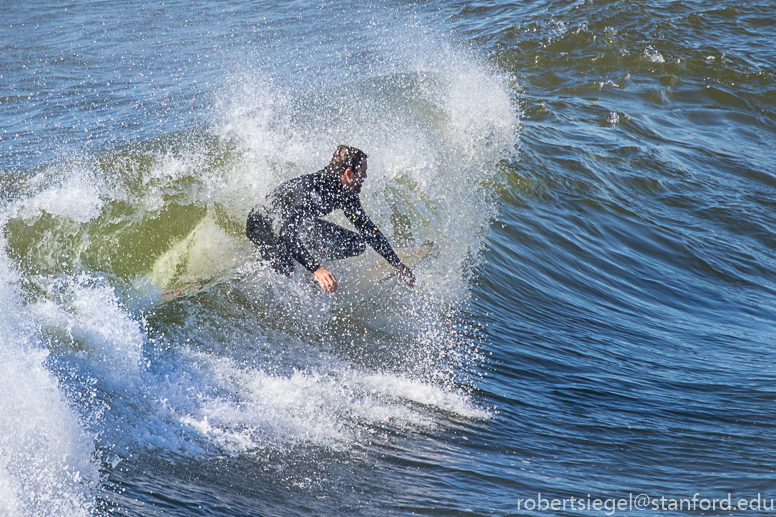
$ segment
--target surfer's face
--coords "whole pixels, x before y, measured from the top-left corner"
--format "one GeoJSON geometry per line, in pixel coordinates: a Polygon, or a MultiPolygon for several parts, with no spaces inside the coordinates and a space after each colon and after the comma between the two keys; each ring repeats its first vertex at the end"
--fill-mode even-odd
{"type": "Polygon", "coordinates": [[[344,186],[348,189],[356,193],[360,193],[364,181],[367,177],[367,160],[363,159],[356,170],[348,169],[342,174],[341,180],[344,186]]]}

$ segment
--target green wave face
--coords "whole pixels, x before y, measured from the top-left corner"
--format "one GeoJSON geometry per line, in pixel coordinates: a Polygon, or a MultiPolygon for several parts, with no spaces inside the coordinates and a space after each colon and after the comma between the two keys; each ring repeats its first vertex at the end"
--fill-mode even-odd
{"type": "Polygon", "coordinates": [[[228,204],[214,200],[212,188],[239,157],[233,147],[200,130],[168,136],[133,149],[126,149],[81,161],[61,163],[41,169],[29,184],[48,185],[18,204],[4,226],[9,254],[26,273],[34,275],[71,275],[80,270],[102,273],[119,281],[131,281],[139,277],[147,277],[160,289],[166,289],[193,276],[204,277],[215,274],[226,261],[233,262],[245,252],[243,213],[231,213],[228,204]],[[65,178],[68,169],[72,177],[65,178]]]}

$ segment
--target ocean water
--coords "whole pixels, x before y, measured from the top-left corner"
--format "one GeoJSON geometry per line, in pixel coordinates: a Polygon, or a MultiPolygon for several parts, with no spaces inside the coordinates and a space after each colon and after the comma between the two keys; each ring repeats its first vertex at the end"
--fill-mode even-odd
{"type": "Polygon", "coordinates": [[[776,304],[776,16],[771,2],[645,1],[410,2],[124,2],[4,2],[0,12],[0,516],[487,515],[687,515],[770,514],[776,501],[776,358],[774,332],[776,304]],[[334,296],[323,293],[300,267],[291,278],[279,278],[257,263],[243,232],[246,215],[274,186],[291,177],[321,169],[341,142],[369,153],[369,178],[360,197],[375,222],[398,247],[433,241],[436,250],[416,267],[417,288],[357,280],[380,258],[374,254],[330,266],[342,285],[334,296]]]}

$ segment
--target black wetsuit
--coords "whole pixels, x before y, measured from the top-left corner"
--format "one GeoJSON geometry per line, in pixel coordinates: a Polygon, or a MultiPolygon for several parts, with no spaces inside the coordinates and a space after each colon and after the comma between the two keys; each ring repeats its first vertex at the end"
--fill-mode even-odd
{"type": "Polygon", "coordinates": [[[362,254],[367,243],[393,266],[399,265],[400,260],[384,236],[363,210],[358,194],[346,189],[336,175],[325,169],[318,172],[297,177],[282,184],[269,194],[265,204],[255,207],[248,216],[246,233],[264,259],[268,261],[277,273],[290,274],[293,270],[293,258],[311,272],[315,272],[320,267],[319,259],[342,259],[362,254]],[[336,209],[342,209],[359,233],[354,232],[319,218],[336,209]]]}

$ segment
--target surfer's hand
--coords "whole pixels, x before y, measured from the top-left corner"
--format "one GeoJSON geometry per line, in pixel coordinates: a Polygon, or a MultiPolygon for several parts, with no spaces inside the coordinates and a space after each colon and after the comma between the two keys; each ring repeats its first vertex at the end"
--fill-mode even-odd
{"type": "Polygon", "coordinates": [[[415,283],[415,277],[411,269],[402,263],[401,263],[396,266],[397,273],[400,279],[403,283],[409,287],[413,287],[415,283]]]}
{"type": "Polygon", "coordinates": [[[322,267],[319,267],[314,273],[316,279],[319,283],[321,287],[325,292],[330,293],[334,293],[337,288],[337,281],[334,275],[329,271],[322,267]]]}

